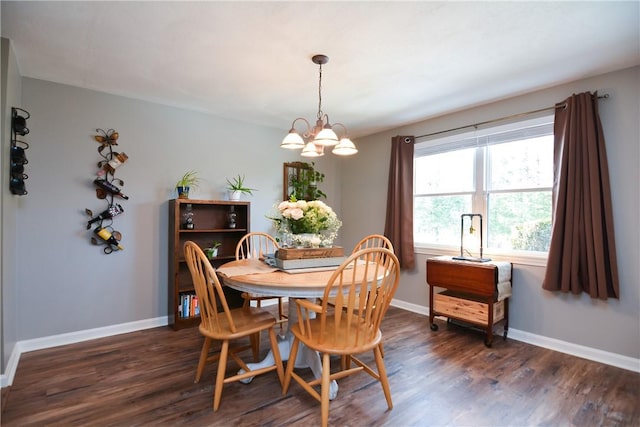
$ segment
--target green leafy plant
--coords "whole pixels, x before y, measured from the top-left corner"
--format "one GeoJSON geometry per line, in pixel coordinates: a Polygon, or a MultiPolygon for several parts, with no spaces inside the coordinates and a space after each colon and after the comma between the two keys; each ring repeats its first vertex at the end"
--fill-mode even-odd
{"type": "Polygon", "coordinates": [[[326,194],[317,187],[318,183],[322,183],[326,175],[314,169],[315,163],[307,163],[301,162],[301,167],[296,174],[289,175],[289,197],[293,196],[298,200],[318,200],[321,198],[327,198],[326,194]]]}
{"type": "Polygon", "coordinates": [[[209,247],[203,249],[206,255],[209,259],[212,259],[216,257],[218,252],[218,248],[223,244],[219,241],[213,241],[209,247]]]}
{"type": "Polygon", "coordinates": [[[251,195],[253,191],[257,191],[257,190],[245,186],[244,182],[245,182],[245,175],[238,175],[231,179],[227,179],[227,190],[234,191],[244,193],[251,195]]]}
{"type": "Polygon", "coordinates": [[[176,183],[176,188],[181,187],[197,188],[200,181],[197,171],[190,170],[183,175],[176,183]]]}

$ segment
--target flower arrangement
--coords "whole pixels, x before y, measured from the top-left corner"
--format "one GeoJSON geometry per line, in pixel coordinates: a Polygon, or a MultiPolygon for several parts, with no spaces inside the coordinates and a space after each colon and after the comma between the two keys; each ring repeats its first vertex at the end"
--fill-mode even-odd
{"type": "Polygon", "coordinates": [[[267,217],[273,221],[276,231],[283,236],[288,236],[293,244],[300,246],[331,246],[337,235],[337,233],[342,224],[333,210],[333,209],[321,201],[316,200],[310,201],[298,201],[292,196],[290,200],[281,202],[277,207],[277,214],[267,217]]]}

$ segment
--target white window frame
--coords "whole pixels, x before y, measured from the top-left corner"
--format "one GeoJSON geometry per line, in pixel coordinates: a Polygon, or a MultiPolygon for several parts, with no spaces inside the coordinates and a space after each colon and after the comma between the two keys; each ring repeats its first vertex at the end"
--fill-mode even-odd
{"type": "MultiPolygon", "coordinates": [[[[524,135],[533,133],[537,137],[542,129],[545,134],[553,133],[553,113],[536,117],[517,120],[508,123],[460,133],[453,135],[435,136],[420,142],[415,142],[415,150],[414,159],[426,154],[433,154],[470,147],[479,147],[497,143],[503,135],[513,136],[513,132],[521,129],[524,135]]],[[[546,266],[548,252],[509,250],[501,250],[494,248],[484,248],[483,256],[496,260],[506,260],[518,264],[540,266],[546,266]]],[[[487,195],[485,179],[485,163],[484,154],[476,155],[476,183],[481,183],[482,191],[476,191],[472,197],[473,212],[478,212],[477,206],[482,206],[480,210],[485,218],[483,233],[486,237],[487,226],[486,205],[487,195]]],[[[416,242],[414,249],[416,253],[428,255],[459,255],[460,245],[449,245],[427,244],[416,242]]],[[[493,191],[492,194],[498,194],[503,191],[493,191]]],[[[414,186],[414,200],[416,195],[414,186]]]]}

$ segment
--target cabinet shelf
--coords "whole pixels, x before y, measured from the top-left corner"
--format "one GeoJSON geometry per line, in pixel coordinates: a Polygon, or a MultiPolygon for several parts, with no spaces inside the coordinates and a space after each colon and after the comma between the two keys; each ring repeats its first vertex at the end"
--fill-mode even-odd
{"type": "Polygon", "coordinates": [[[222,228],[218,229],[183,229],[177,230],[181,233],[242,233],[243,235],[247,233],[247,229],[243,228],[237,228],[233,229],[227,228],[222,228]]]}
{"type": "MultiPolygon", "coordinates": [[[[222,261],[226,262],[236,260],[235,255],[221,255],[216,257],[215,257],[211,260],[210,261],[215,268],[219,262],[222,261]]],[[[178,263],[183,263],[187,260],[183,257],[178,259],[177,260],[178,263]]]]}
{"type": "MultiPolygon", "coordinates": [[[[199,316],[184,316],[180,309],[181,303],[185,296],[196,295],[183,251],[185,241],[193,241],[202,249],[210,246],[212,242],[216,241],[221,243],[219,250],[220,255],[212,259],[211,263],[215,268],[224,263],[235,259],[235,249],[239,240],[250,231],[250,202],[184,199],[171,199],[169,203],[169,235],[168,302],[169,324],[175,330],[196,326],[200,323],[199,316]],[[235,213],[236,228],[228,228],[228,219],[230,211],[235,213]],[[194,229],[185,229],[186,213],[190,213],[194,229]]],[[[223,287],[230,308],[242,306],[242,299],[239,292],[227,287],[223,287]]]]}

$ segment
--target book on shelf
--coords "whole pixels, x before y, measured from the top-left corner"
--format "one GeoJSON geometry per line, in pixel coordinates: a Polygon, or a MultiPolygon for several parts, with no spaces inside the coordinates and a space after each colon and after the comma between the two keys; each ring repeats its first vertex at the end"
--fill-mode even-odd
{"type": "Polygon", "coordinates": [[[178,306],[178,313],[180,318],[186,318],[199,316],[200,311],[199,306],[198,299],[195,293],[184,293],[180,295],[180,303],[178,306]]]}

